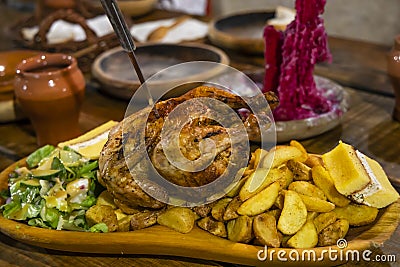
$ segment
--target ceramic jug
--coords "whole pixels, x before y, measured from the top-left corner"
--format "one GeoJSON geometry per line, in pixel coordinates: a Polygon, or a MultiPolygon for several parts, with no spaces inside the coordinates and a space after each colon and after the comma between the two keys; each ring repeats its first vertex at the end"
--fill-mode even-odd
{"type": "Polygon", "coordinates": [[[393,46],[391,50],[388,55],[387,64],[387,72],[391,82],[394,91],[395,97],[395,106],[393,112],[393,118],[398,121],[400,121],[400,35],[399,35],[395,37],[393,46]]]}
{"type": "Polygon", "coordinates": [[[22,61],[17,67],[14,85],[14,90],[17,102],[23,111],[29,118],[36,133],[37,142],[40,147],[46,144],[57,145],[59,142],[71,139],[80,135],[79,118],[81,105],[84,98],[85,86],[85,79],[77,64],[77,60],[71,56],[63,54],[42,54],[22,61]]]}

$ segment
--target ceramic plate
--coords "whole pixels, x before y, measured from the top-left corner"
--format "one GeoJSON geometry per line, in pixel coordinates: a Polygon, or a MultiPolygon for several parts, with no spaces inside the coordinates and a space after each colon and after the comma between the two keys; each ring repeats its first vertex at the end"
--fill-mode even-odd
{"type": "MultiPolygon", "coordinates": [[[[298,249],[275,249],[274,257],[261,262],[256,255],[263,256],[260,252],[263,247],[232,242],[228,240],[214,236],[196,227],[187,234],[182,234],[162,226],[154,226],[141,230],[126,232],[102,233],[93,233],[51,230],[29,226],[25,224],[6,219],[0,215],[0,231],[14,239],[33,245],[46,248],[65,251],[91,253],[118,254],[138,254],[179,256],[255,266],[260,265],[270,266],[270,263],[288,266],[298,266],[300,262],[282,262],[276,257],[280,253],[297,253],[301,255],[306,250],[298,249]]],[[[378,217],[374,223],[363,227],[351,228],[346,238],[347,242],[347,247],[343,249],[343,253],[350,250],[363,251],[377,244],[381,244],[391,236],[399,223],[400,202],[396,202],[385,208],[380,210],[378,217]]],[[[311,249],[319,260],[307,261],[307,266],[330,266],[339,264],[339,261],[330,261],[326,252],[329,248],[339,250],[337,246],[321,247],[311,249]]],[[[8,174],[17,166],[25,166],[25,159],[10,166],[0,174],[0,190],[7,188],[8,174]]]]}
{"type": "MultiPolygon", "coordinates": [[[[137,47],[136,52],[137,58],[145,79],[162,70],[181,63],[197,61],[205,61],[221,63],[226,65],[230,63],[226,54],[219,49],[212,46],[200,44],[165,44],[155,43],[153,44],[145,44],[137,47]]],[[[100,54],[94,62],[92,68],[93,77],[101,83],[99,89],[113,96],[124,99],[130,99],[140,84],[133,67],[128,56],[120,46],[100,54]]],[[[171,83],[175,83],[178,81],[182,83],[200,80],[205,80],[218,74],[218,68],[207,69],[185,68],[183,73],[173,73],[149,84],[149,86],[155,90],[152,94],[157,95],[158,86],[162,92],[171,83]]]]}
{"type": "MultiPolygon", "coordinates": [[[[318,76],[314,76],[317,87],[326,98],[332,101],[333,105],[332,110],[328,112],[315,117],[301,120],[285,121],[275,121],[276,135],[277,142],[286,142],[294,139],[297,140],[301,140],[319,135],[332,129],[341,123],[341,119],[348,109],[348,94],[343,88],[343,87],[329,79],[318,76]]],[[[250,84],[246,76],[247,76],[260,88],[262,88],[262,83],[264,75],[264,71],[256,71],[254,72],[243,72],[247,75],[239,75],[226,77],[222,75],[215,79],[215,82],[223,84],[228,87],[232,88],[238,95],[248,95],[248,88],[252,88],[255,84],[250,84]]]]}
{"type": "MultiPolygon", "coordinates": [[[[120,0],[119,2],[118,0],[118,5],[124,15],[131,17],[141,16],[146,14],[153,10],[157,3],[157,0],[120,0]]],[[[91,10],[100,13],[104,13],[104,10],[99,0],[85,0],[82,2],[86,3],[91,10]]]]}
{"type": "Polygon", "coordinates": [[[216,19],[210,23],[209,37],[212,43],[224,48],[231,49],[250,54],[254,54],[263,55],[264,49],[263,30],[268,20],[275,17],[275,11],[260,11],[258,12],[249,12],[230,15],[216,19]]]}
{"type": "Polygon", "coordinates": [[[285,121],[279,121],[275,123],[277,134],[277,142],[285,142],[293,139],[300,140],[319,135],[332,129],[341,123],[341,119],[348,109],[348,95],[340,85],[328,79],[319,76],[315,76],[315,81],[319,89],[325,97],[332,101],[333,105],[332,110],[328,112],[315,117],[301,120],[285,121]]]}

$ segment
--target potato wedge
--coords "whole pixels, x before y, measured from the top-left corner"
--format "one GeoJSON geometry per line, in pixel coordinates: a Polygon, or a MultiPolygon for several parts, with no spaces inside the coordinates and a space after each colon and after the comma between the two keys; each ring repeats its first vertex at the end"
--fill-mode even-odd
{"type": "Polygon", "coordinates": [[[307,196],[302,194],[298,194],[301,198],[307,209],[307,211],[323,212],[327,212],[332,211],[335,207],[335,205],[333,203],[323,200],[319,198],[307,196]]]}
{"type": "Polygon", "coordinates": [[[244,201],[253,196],[274,182],[278,180],[282,188],[286,188],[293,180],[293,175],[291,171],[284,165],[280,166],[280,167],[268,170],[266,169],[258,169],[251,175],[249,177],[241,189],[239,193],[240,199],[244,201]]]}
{"type": "Polygon", "coordinates": [[[297,147],[291,146],[276,146],[267,153],[264,157],[261,162],[261,166],[262,168],[271,169],[279,166],[285,163],[290,160],[296,159],[302,156],[303,152],[299,149],[297,147]]]}
{"type": "Polygon", "coordinates": [[[254,234],[256,238],[261,245],[266,245],[269,247],[280,247],[280,242],[281,242],[276,225],[276,218],[272,215],[267,213],[263,213],[263,214],[258,215],[254,218],[253,223],[253,228],[254,234]]]}
{"type": "Polygon", "coordinates": [[[313,211],[308,211],[307,214],[307,221],[310,220],[314,220],[320,213],[313,211]]]}
{"type": "Polygon", "coordinates": [[[378,213],[378,209],[373,207],[371,207],[364,205],[360,205],[352,203],[344,207],[337,207],[333,210],[338,218],[347,220],[351,226],[361,226],[366,225],[373,222],[376,218],[378,213]]]}
{"type": "Polygon", "coordinates": [[[299,231],[298,231],[287,241],[287,245],[290,247],[295,248],[312,248],[316,246],[318,242],[318,235],[315,227],[313,221],[309,220],[301,227],[299,231]]]}
{"type": "Polygon", "coordinates": [[[128,214],[122,213],[124,212],[120,209],[115,209],[114,212],[117,218],[117,220],[118,220],[122,219],[128,216],[128,214]]]}
{"type": "Polygon", "coordinates": [[[207,231],[212,234],[221,237],[227,237],[227,233],[225,224],[223,222],[217,221],[213,218],[209,216],[210,217],[201,218],[201,219],[197,221],[197,225],[202,229],[207,231]]]}
{"type": "Polygon", "coordinates": [[[211,214],[213,218],[219,221],[224,221],[223,217],[224,217],[225,212],[226,208],[228,205],[232,200],[232,198],[221,198],[223,199],[219,199],[213,206],[211,210],[211,214]]]}
{"type": "Polygon", "coordinates": [[[242,204],[243,203],[238,196],[234,198],[233,198],[226,207],[223,217],[224,222],[225,221],[228,221],[234,219],[235,219],[240,216],[239,215],[237,212],[238,209],[242,204]]]}
{"type": "Polygon", "coordinates": [[[249,168],[254,169],[256,169],[260,166],[258,166],[262,159],[262,158],[269,152],[265,150],[260,148],[257,148],[252,154],[252,156],[249,163],[249,168]]]}
{"type": "Polygon", "coordinates": [[[284,205],[280,216],[278,222],[277,227],[283,234],[288,235],[293,235],[303,226],[306,221],[307,217],[307,209],[301,198],[297,192],[289,190],[285,194],[284,201],[284,205]]]}
{"type": "Polygon", "coordinates": [[[333,181],[330,176],[328,172],[325,168],[320,165],[312,168],[311,173],[312,171],[312,178],[314,182],[314,184],[322,190],[326,196],[329,201],[333,203],[337,206],[340,207],[344,207],[348,205],[351,201],[348,199],[343,195],[338,192],[334,185],[333,181]]]}
{"type": "Polygon", "coordinates": [[[255,170],[246,180],[242,187],[240,189],[239,195],[241,200],[244,201],[252,196],[256,194],[267,186],[269,185],[269,181],[266,180],[268,175],[269,171],[268,169],[260,168],[256,170],[255,170]]]}
{"type": "Polygon", "coordinates": [[[274,182],[266,188],[254,196],[247,200],[238,208],[237,213],[241,215],[255,216],[262,213],[272,207],[279,193],[280,187],[279,182],[274,182]]]}
{"type": "MultiPolygon", "coordinates": [[[[232,198],[238,195],[241,189],[245,183],[248,178],[249,177],[244,177],[236,183],[231,187],[227,189],[228,191],[228,193],[224,196],[228,197],[230,197],[232,198]]],[[[248,174],[251,175],[251,174],[252,173],[248,174]]]]}
{"type": "Polygon", "coordinates": [[[282,210],[284,205],[284,197],[286,190],[282,190],[278,195],[275,201],[274,206],[278,208],[280,210],[282,210]]]}
{"type": "Polygon", "coordinates": [[[160,210],[154,211],[146,210],[132,215],[130,222],[131,224],[131,230],[138,230],[146,228],[156,224],[158,215],[160,215],[165,210],[160,210]]]}
{"type": "Polygon", "coordinates": [[[134,215],[128,215],[124,217],[123,217],[118,220],[118,232],[126,232],[130,231],[131,221],[131,217],[134,215]]]}
{"type": "Polygon", "coordinates": [[[279,181],[280,184],[282,189],[287,189],[287,188],[293,181],[294,177],[292,172],[286,165],[282,165],[275,169],[271,170],[269,176],[271,176],[271,181],[275,181],[273,180],[279,181]],[[273,175],[275,175],[278,177],[273,177],[273,175]],[[277,172],[276,174],[274,173],[277,172]]]}
{"type": "Polygon", "coordinates": [[[287,248],[288,247],[289,247],[287,243],[288,241],[293,235],[284,235],[280,232],[277,233],[280,234],[281,238],[281,247],[287,248]]]}
{"type": "Polygon", "coordinates": [[[312,179],[311,174],[311,168],[305,164],[299,161],[291,160],[289,160],[286,164],[290,171],[292,171],[294,180],[303,181],[309,181],[312,179]]]}
{"type": "Polygon", "coordinates": [[[210,213],[212,209],[212,204],[204,204],[206,205],[202,205],[194,207],[193,210],[198,216],[202,218],[207,217],[210,213]]]}
{"type": "Polygon", "coordinates": [[[118,228],[118,224],[117,217],[114,212],[114,210],[111,206],[107,205],[98,205],[96,204],[88,209],[85,214],[85,217],[87,222],[89,226],[92,226],[99,223],[104,223],[107,225],[108,229],[109,232],[113,232],[117,230],[118,228]]]}
{"type": "Polygon", "coordinates": [[[300,162],[305,162],[308,158],[308,153],[304,147],[301,143],[295,140],[291,140],[289,145],[298,148],[302,153],[303,154],[299,157],[295,159],[300,162]]]}
{"type": "Polygon", "coordinates": [[[276,221],[278,220],[281,213],[281,210],[279,209],[274,209],[270,210],[264,213],[272,215],[276,220],[276,221]]]}
{"type": "Polygon", "coordinates": [[[110,206],[114,209],[117,209],[117,207],[115,203],[114,204],[114,199],[110,193],[106,190],[105,190],[101,192],[97,199],[96,205],[106,205],[110,206]]]}
{"type": "Polygon", "coordinates": [[[337,217],[335,212],[331,211],[332,212],[323,213],[319,214],[313,221],[317,231],[317,233],[320,233],[324,228],[333,223],[337,220],[337,217]]]}
{"type": "Polygon", "coordinates": [[[232,220],[227,223],[227,229],[228,239],[235,242],[244,243],[248,243],[253,238],[253,234],[252,227],[253,220],[250,216],[242,215],[244,216],[240,216],[236,219],[232,220]]]}
{"type": "Polygon", "coordinates": [[[247,177],[256,170],[254,169],[250,169],[247,167],[246,167],[244,172],[243,172],[241,180],[247,177]]]}
{"type": "Polygon", "coordinates": [[[314,185],[308,182],[304,181],[293,181],[288,187],[289,190],[291,190],[295,191],[300,194],[312,197],[314,197],[318,198],[322,200],[326,200],[327,199],[324,193],[321,189],[314,185]]]}
{"type": "Polygon", "coordinates": [[[114,212],[117,218],[118,224],[118,229],[117,231],[121,232],[125,232],[130,230],[130,225],[131,217],[134,215],[128,215],[122,212],[120,209],[115,209],[114,212]]]}
{"type": "Polygon", "coordinates": [[[130,215],[135,214],[144,210],[144,208],[139,206],[133,207],[129,206],[125,204],[121,201],[115,198],[114,201],[117,207],[124,213],[130,215]]]}
{"type": "Polygon", "coordinates": [[[168,209],[157,217],[157,223],[160,223],[159,224],[170,228],[181,233],[187,233],[191,231],[194,225],[195,220],[196,216],[194,212],[188,208],[182,207],[175,207],[168,209]]]}
{"type": "Polygon", "coordinates": [[[311,168],[315,166],[324,166],[323,161],[321,155],[313,154],[308,154],[308,158],[307,159],[304,163],[305,164],[311,168]]]}
{"type": "Polygon", "coordinates": [[[338,219],[333,223],[324,228],[318,235],[318,246],[326,246],[335,245],[337,242],[337,240],[345,237],[349,229],[349,222],[345,219],[338,219]]]}

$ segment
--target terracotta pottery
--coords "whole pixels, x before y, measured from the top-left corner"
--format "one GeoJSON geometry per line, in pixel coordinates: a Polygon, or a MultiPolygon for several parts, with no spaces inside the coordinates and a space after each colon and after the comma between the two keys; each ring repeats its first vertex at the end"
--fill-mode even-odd
{"type": "Polygon", "coordinates": [[[63,54],[42,54],[22,61],[17,67],[17,70],[14,85],[16,98],[22,109],[31,121],[36,132],[38,145],[41,146],[47,144],[57,145],[60,141],[64,141],[76,137],[81,134],[79,123],[79,115],[82,102],[84,98],[85,86],[85,79],[77,64],[75,57],[63,54]]]}
{"type": "Polygon", "coordinates": [[[400,121],[400,35],[397,35],[394,40],[394,44],[391,50],[388,55],[387,66],[387,72],[391,81],[395,96],[396,101],[395,102],[395,106],[393,112],[393,118],[398,121],[400,121]]]}

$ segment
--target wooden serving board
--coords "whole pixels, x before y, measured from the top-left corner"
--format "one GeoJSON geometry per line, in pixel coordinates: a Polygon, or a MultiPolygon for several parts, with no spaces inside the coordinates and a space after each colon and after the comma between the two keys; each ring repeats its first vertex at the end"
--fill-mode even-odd
{"type": "MultiPolygon", "coordinates": [[[[286,253],[286,257],[295,250],[301,256],[304,249],[275,249],[272,259],[268,258],[264,261],[260,261],[257,256],[263,247],[232,242],[228,240],[214,236],[196,227],[189,234],[182,234],[159,225],[136,231],[107,233],[94,233],[51,230],[29,226],[25,224],[6,219],[0,215],[0,231],[14,239],[36,246],[63,251],[93,253],[116,254],[138,254],[178,256],[256,266],[262,265],[299,266],[299,261],[290,261],[282,262],[277,257],[278,253],[286,253]]],[[[381,210],[375,222],[365,227],[352,228],[346,237],[347,247],[343,249],[343,253],[350,250],[362,251],[382,244],[392,235],[400,221],[400,200],[381,210]]],[[[335,266],[345,261],[331,261],[328,257],[327,250],[332,249],[341,250],[336,246],[320,247],[312,249],[316,256],[316,260],[306,262],[306,266],[335,266]]],[[[25,158],[10,166],[0,174],[0,190],[7,188],[8,174],[18,166],[25,166],[25,158]]]]}

